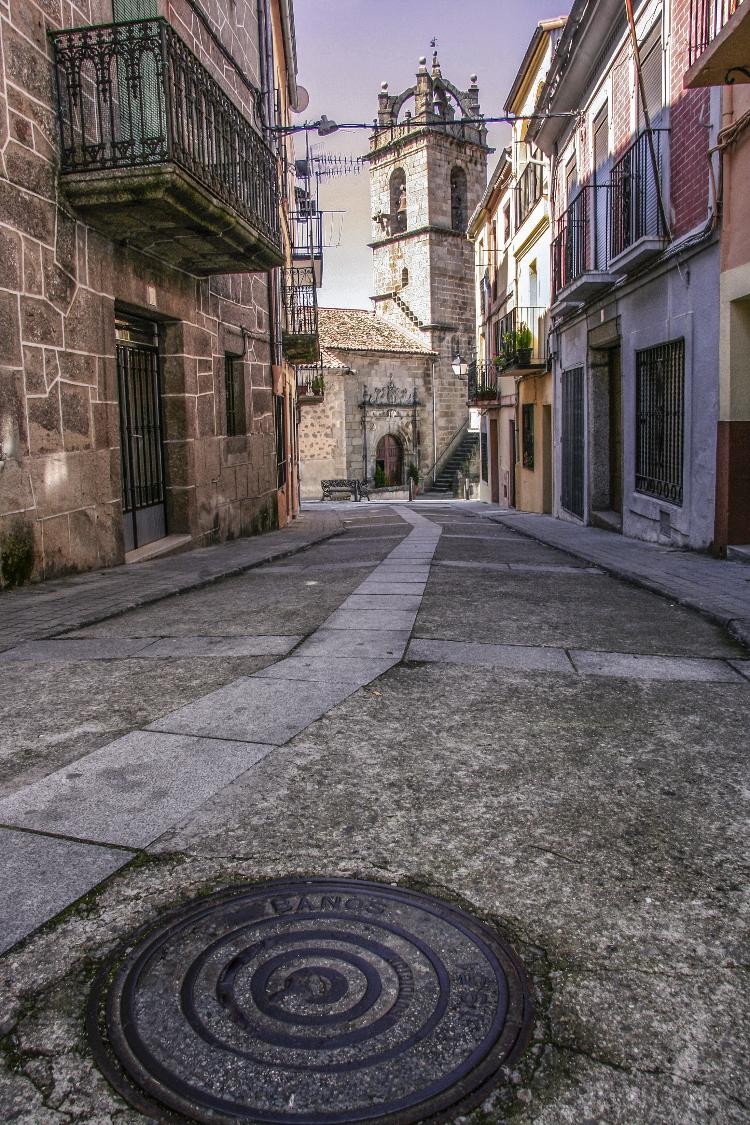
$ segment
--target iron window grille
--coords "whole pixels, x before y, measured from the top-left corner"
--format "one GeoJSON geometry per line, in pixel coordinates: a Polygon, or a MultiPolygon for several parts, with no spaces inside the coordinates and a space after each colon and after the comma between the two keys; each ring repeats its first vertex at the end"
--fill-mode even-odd
{"type": "Polygon", "coordinates": [[[287,332],[292,335],[309,336],[318,334],[317,296],[313,271],[310,267],[292,267],[285,270],[283,279],[284,289],[283,298],[286,315],[287,332]]]}
{"type": "Polygon", "coordinates": [[[228,437],[237,436],[246,433],[244,381],[244,365],[241,360],[227,354],[225,358],[224,372],[225,376],[226,430],[228,437]]]}
{"type": "Polygon", "coordinates": [[[684,339],[674,341],[636,352],[636,491],[681,506],[683,502],[684,445],[684,339]]]}
{"type": "Polygon", "coordinates": [[[534,470],[535,439],[535,409],[534,404],[524,404],[522,407],[522,463],[524,468],[534,470]]]}
{"type": "Polygon", "coordinates": [[[287,476],[286,433],[286,423],[285,400],[283,395],[275,395],[275,421],[276,443],[277,477],[277,488],[281,489],[286,484],[287,476]]]}
{"type": "Polygon", "coordinates": [[[497,399],[499,391],[498,382],[498,370],[494,363],[474,363],[469,364],[468,377],[468,401],[472,404],[480,404],[484,401],[493,401],[497,399]]]}
{"type": "Polygon", "coordinates": [[[179,165],[260,231],[277,247],[281,246],[276,158],[257,131],[165,19],[160,18],[64,30],[54,34],[62,174],[146,167],[172,161],[179,165]]]}
{"type": "Polygon", "coordinates": [[[582,519],[584,514],[584,389],[585,383],[583,366],[562,372],[562,486],[561,495],[562,505],[565,510],[582,519]]]}

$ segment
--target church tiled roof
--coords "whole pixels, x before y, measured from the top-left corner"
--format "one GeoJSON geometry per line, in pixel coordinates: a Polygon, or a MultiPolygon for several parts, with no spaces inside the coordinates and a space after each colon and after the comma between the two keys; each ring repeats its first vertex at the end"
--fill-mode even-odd
{"type": "Polygon", "coordinates": [[[367,310],[330,308],[322,307],[318,309],[320,341],[323,349],[341,349],[351,351],[389,352],[428,355],[433,354],[430,349],[381,317],[367,310]]]}

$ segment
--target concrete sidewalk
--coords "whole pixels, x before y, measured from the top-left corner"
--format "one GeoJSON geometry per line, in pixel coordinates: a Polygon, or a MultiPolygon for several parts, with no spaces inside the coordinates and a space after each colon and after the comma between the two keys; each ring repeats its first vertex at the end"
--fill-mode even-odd
{"type": "Polygon", "coordinates": [[[538,541],[590,562],[618,577],[665,596],[681,605],[687,606],[726,627],[733,636],[750,648],[750,568],[745,563],[719,560],[706,555],[630,539],[607,531],[571,523],[549,516],[492,509],[488,511],[485,505],[484,517],[508,527],[538,541]]]}
{"type": "Polygon", "coordinates": [[[275,532],[229,541],[219,545],[197,549],[177,555],[80,574],[0,593],[0,653],[21,642],[47,638],[100,621],[133,608],[152,603],[170,595],[193,590],[276,559],[295,554],[342,531],[344,526],[339,516],[330,512],[303,512],[291,526],[275,532]]]}

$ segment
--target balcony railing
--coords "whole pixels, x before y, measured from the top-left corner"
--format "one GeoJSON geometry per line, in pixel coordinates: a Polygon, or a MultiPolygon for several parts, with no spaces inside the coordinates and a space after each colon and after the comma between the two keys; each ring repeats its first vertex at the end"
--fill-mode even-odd
{"type": "Polygon", "coordinates": [[[468,380],[468,405],[479,406],[497,402],[499,395],[499,371],[495,364],[491,363],[473,363],[469,365],[468,380]]]}
{"type": "Polygon", "coordinates": [[[691,0],[690,11],[690,27],[689,60],[691,66],[709,46],[721,31],[744,0],[691,0]]]}
{"type": "Polygon", "coordinates": [[[318,362],[320,352],[318,330],[317,296],[313,269],[306,267],[291,267],[284,270],[283,287],[285,318],[285,326],[282,332],[283,351],[287,359],[293,364],[305,364],[318,362]]]}
{"type": "Polygon", "coordinates": [[[498,323],[496,334],[497,353],[493,358],[495,367],[501,371],[516,367],[538,366],[546,363],[546,307],[517,307],[509,311],[498,323]]]}
{"type": "Polygon", "coordinates": [[[587,290],[579,295],[582,299],[592,290],[611,282],[612,278],[607,272],[608,266],[610,210],[610,190],[607,184],[598,185],[590,184],[581,188],[557,223],[557,233],[552,245],[552,287],[553,299],[562,291],[572,286],[587,290]]]}
{"type": "Polygon", "coordinates": [[[323,215],[320,211],[291,211],[289,218],[292,246],[292,260],[294,265],[301,268],[308,267],[314,269],[315,283],[319,288],[322,283],[323,238],[323,215]]]}
{"type": "Polygon", "coordinates": [[[276,158],[247,119],[165,19],[148,20],[64,30],[54,34],[63,187],[83,211],[95,212],[112,237],[151,246],[172,241],[189,258],[204,259],[202,273],[221,272],[225,264],[238,269],[267,269],[282,262],[276,158]]]}
{"type": "Polygon", "coordinates": [[[322,363],[300,365],[296,367],[297,398],[300,405],[309,405],[322,403],[325,395],[325,381],[322,363]]]}
{"type": "Polygon", "coordinates": [[[611,174],[610,253],[610,262],[623,254],[642,240],[648,240],[650,253],[668,236],[664,226],[660,201],[660,189],[662,158],[662,149],[666,147],[667,130],[652,130],[656,164],[654,168],[648,133],[644,132],[637,138],[613,166],[611,174]]]}
{"type": "Polygon", "coordinates": [[[516,188],[516,228],[520,227],[543,196],[543,168],[541,164],[534,162],[529,162],[519,178],[516,188]]]}

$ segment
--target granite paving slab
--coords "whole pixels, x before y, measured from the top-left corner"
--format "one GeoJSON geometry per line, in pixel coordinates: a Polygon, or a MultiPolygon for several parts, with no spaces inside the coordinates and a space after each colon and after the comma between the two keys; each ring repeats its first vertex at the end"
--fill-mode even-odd
{"type": "Polygon", "coordinates": [[[355,629],[344,630],[328,629],[319,629],[301,645],[297,651],[297,655],[304,656],[348,657],[353,656],[366,658],[384,656],[400,659],[406,647],[410,634],[410,630],[401,630],[395,631],[355,629]]]}
{"type": "Polygon", "coordinates": [[[3,799],[0,803],[0,824],[34,829],[81,839],[139,848],[148,844],[267,754],[271,746],[206,737],[183,737],[178,734],[136,730],[3,799]]]}
{"type": "Polygon", "coordinates": [[[746,678],[750,679],[750,660],[743,661],[731,660],[729,663],[746,678]]]}
{"type": "Polygon", "coordinates": [[[194,636],[168,637],[155,640],[140,656],[148,658],[193,657],[219,657],[285,655],[303,639],[300,635],[284,636],[259,635],[226,637],[218,636],[194,636]]]}
{"type": "Polygon", "coordinates": [[[356,596],[375,596],[422,595],[426,586],[426,580],[414,581],[381,579],[373,577],[366,580],[358,587],[356,596]]]}
{"type": "Polygon", "coordinates": [[[342,630],[358,630],[363,629],[392,631],[397,630],[408,630],[412,628],[417,615],[417,611],[398,610],[385,608],[381,610],[350,608],[342,608],[333,613],[327,620],[325,624],[325,629],[342,630]]]}
{"type": "Polygon", "coordinates": [[[75,901],[108,876],[129,862],[132,853],[22,831],[0,828],[0,848],[3,858],[0,867],[0,954],[75,901]]]}
{"type": "Polygon", "coordinates": [[[417,611],[421,603],[421,598],[419,594],[385,595],[376,595],[358,592],[349,596],[341,605],[340,609],[373,610],[388,610],[417,611]]]}
{"type": "Polygon", "coordinates": [[[607,676],[659,681],[692,681],[733,683],[744,684],[743,677],[725,661],[697,658],[673,657],[594,651],[586,651],[571,649],[569,655],[578,672],[584,675],[607,676]]]}
{"type": "Polygon", "coordinates": [[[153,722],[148,729],[220,739],[237,740],[250,743],[267,743],[280,746],[333,708],[356,689],[351,683],[304,683],[288,681],[272,681],[260,678],[241,678],[153,722]]]}
{"type": "Polygon", "coordinates": [[[256,674],[260,677],[272,679],[306,680],[325,682],[337,681],[360,685],[367,684],[386,672],[398,662],[394,657],[373,658],[357,657],[327,657],[323,660],[312,656],[293,656],[276,663],[256,674]]]}
{"type": "Polygon", "coordinates": [[[556,672],[573,674],[574,670],[563,649],[526,646],[416,639],[408,647],[407,660],[460,664],[474,666],[532,671],[556,672]]]}
{"type": "Polygon", "coordinates": [[[153,638],[97,637],[88,638],[66,638],[31,641],[0,653],[0,661],[28,661],[49,662],[62,661],[66,662],[77,661],[124,659],[143,654],[153,643],[153,638]]]}

